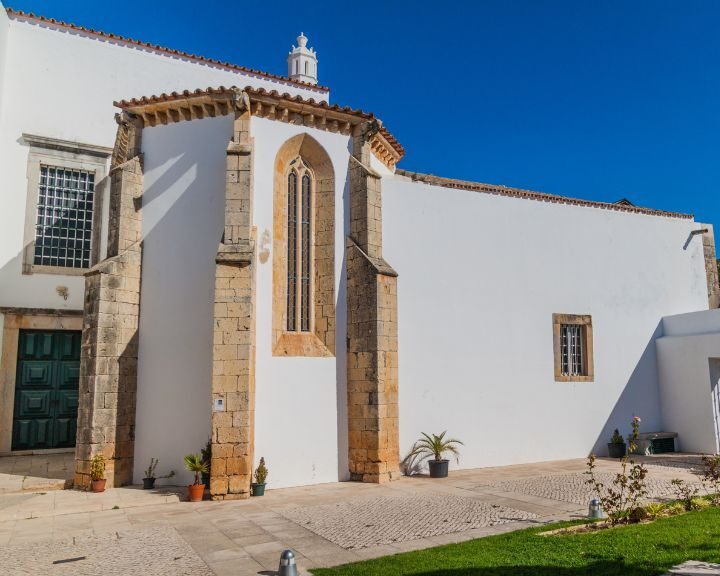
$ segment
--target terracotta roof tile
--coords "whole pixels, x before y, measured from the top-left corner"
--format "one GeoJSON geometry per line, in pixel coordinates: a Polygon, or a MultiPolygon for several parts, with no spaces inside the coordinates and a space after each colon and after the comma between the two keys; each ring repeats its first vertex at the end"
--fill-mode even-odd
{"type": "MultiPolygon", "coordinates": [[[[210,95],[215,94],[217,95],[232,91],[243,90],[249,94],[259,96],[266,95],[275,98],[280,98],[303,104],[309,104],[327,110],[340,112],[365,119],[372,119],[376,117],[373,113],[336,104],[329,104],[325,101],[317,101],[312,98],[305,99],[298,95],[292,96],[287,93],[280,93],[276,90],[269,90],[248,86],[244,88],[219,86],[202,89],[197,89],[193,91],[187,90],[180,92],[162,93],[158,95],[144,96],[137,98],[125,99],[113,102],[115,106],[124,109],[182,99],[194,96],[210,95]]],[[[387,141],[402,157],[405,151],[401,144],[396,139],[383,125],[379,131],[387,141]]]]}
{"type": "Polygon", "coordinates": [[[511,197],[562,204],[598,208],[616,211],[684,219],[692,219],[694,215],[646,208],[626,204],[592,201],[522,189],[454,179],[397,169],[395,174],[409,178],[414,181],[447,188],[475,191],[511,197]]]}
{"type": "Polygon", "coordinates": [[[229,70],[241,72],[260,77],[279,81],[311,90],[315,90],[319,92],[328,92],[330,88],[319,85],[315,85],[254,69],[202,56],[141,41],[115,34],[104,32],[65,22],[52,18],[47,18],[19,10],[7,8],[7,13],[9,17],[22,20],[27,20],[51,25],[60,28],[81,32],[90,36],[112,40],[126,44],[152,50],[159,53],[180,57],[225,68],[229,70]]]}

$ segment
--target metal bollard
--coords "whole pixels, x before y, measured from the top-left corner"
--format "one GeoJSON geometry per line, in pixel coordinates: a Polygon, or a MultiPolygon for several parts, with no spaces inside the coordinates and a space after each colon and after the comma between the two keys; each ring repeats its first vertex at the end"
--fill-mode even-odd
{"type": "Polygon", "coordinates": [[[604,514],[602,510],[600,500],[595,498],[590,501],[589,506],[589,510],[588,515],[590,518],[594,518],[598,519],[600,518],[604,518],[604,514]]]}
{"type": "Polygon", "coordinates": [[[278,572],[278,576],[298,576],[297,568],[295,560],[295,556],[292,550],[284,550],[281,554],[278,572]]]}

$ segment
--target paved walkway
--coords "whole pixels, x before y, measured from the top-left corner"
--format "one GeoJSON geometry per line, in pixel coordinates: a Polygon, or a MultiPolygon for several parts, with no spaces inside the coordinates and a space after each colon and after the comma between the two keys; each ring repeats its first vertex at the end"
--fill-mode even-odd
{"type": "Polygon", "coordinates": [[[35,492],[53,490],[62,490],[71,485],[74,472],[74,451],[50,454],[0,456],[0,495],[25,492],[35,492]]]}
{"type": "MultiPolygon", "coordinates": [[[[294,549],[302,574],[310,567],[328,566],[480,537],[563,519],[584,516],[591,493],[583,482],[584,460],[555,462],[461,471],[441,481],[422,477],[403,478],[388,485],[338,483],[288,489],[268,490],[265,497],[242,501],[182,503],[174,490],[143,491],[136,488],[113,489],[101,495],[75,491],[0,496],[0,564],[8,574],[206,574],[242,576],[274,572],[282,549],[294,549]]],[[[670,459],[651,460],[650,483],[655,497],[671,496],[671,478],[698,481],[689,463],[670,459]]],[[[609,478],[620,468],[616,461],[600,460],[597,471],[609,478]]]]}

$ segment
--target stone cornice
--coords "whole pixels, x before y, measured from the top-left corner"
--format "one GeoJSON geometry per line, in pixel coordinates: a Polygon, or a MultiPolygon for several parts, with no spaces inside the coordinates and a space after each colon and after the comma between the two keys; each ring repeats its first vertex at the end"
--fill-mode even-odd
{"type": "MultiPolygon", "coordinates": [[[[201,90],[177,92],[114,102],[115,106],[142,119],[145,126],[153,126],[225,115],[250,105],[253,116],[350,135],[354,127],[370,120],[377,120],[373,114],[357,109],[328,104],[324,102],[261,89],[230,87],[220,87],[201,90]]],[[[404,154],[404,150],[390,132],[381,125],[380,130],[371,138],[371,146],[374,153],[386,166],[393,168],[404,154]]]]}

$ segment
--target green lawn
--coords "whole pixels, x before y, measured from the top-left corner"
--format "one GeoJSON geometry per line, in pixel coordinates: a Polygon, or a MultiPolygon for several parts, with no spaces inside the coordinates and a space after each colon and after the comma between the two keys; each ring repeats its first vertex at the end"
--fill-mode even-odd
{"type": "Polygon", "coordinates": [[[475,575],[488,576],[609,576],[658,576],[672,566],[688,560],[720,562],[720,508],[708,508],[701,511],[660,519],[648,524],[627,526],[593,533],[547,537],[537,536],[538,532],[549,530],[547,526],[540,528],[533,528],[441,547],[395,555],[333,568],[312,570],[316,576],[388,576],[392,575],[459,576],[475,575]]]}

